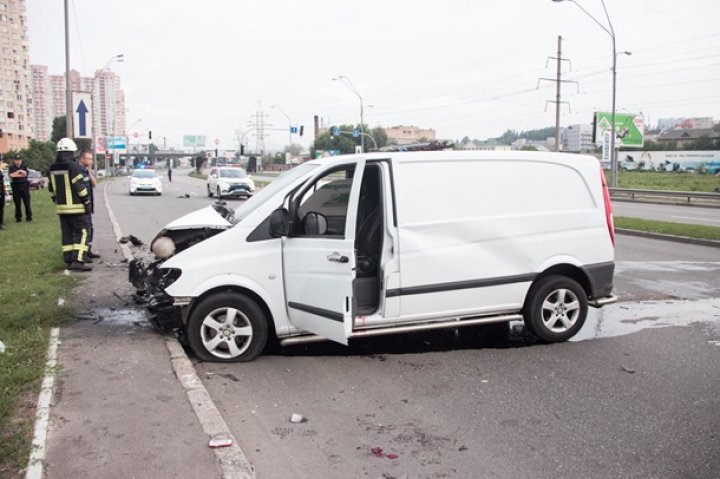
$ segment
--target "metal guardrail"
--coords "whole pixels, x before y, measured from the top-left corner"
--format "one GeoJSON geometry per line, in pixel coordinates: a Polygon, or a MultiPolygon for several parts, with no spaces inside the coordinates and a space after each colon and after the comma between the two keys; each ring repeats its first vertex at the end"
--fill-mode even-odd
{"type": "Polygon", "coordinates": [[[685,204],[720,207],[720,193],[704,192],[672,191],[632,189],[620,188],[609,188],[611,198],[619,200],[625,200],[643,202],[662,203],[685,204]]]}

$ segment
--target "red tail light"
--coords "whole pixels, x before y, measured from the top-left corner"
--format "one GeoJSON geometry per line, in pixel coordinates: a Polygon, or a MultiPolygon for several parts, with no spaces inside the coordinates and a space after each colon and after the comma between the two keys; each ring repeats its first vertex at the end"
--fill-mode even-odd
{"type": "Polygon", "coordinates": [[[613,218],[612,207],[609,191],[604,173],[601,165],[600,170],[600,175],[602,183],[604,205],[607,225],[610,237],[613,245],[615,244],[615,238],[613,218]]]}

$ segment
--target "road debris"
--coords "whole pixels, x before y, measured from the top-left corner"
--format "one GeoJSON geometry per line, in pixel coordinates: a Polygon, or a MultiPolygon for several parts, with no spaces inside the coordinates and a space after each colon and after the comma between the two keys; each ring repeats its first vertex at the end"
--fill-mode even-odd
{"type": "Polygon", "coordinates": [[[633,374],[637,371],[634,369],[626,366],[621,363],[621,365],[620,365],[622,370],[630,374],[633,374]]]}
{"type": "Polygon", "coordinates": [[[231,380],[235,382],[239,382],[239,379],[234,375],[230,373],[219,374],[221,376],[231,380]]]}
{"type": "Polygon", "coordinates": [[[144,244],[142,240],[131,234],[126,236],[121,237],[118,241],[123,244],[125,244],[129,242],[133,244],[135,246],[140,246],[144,244]]]}
{"type": "Polygon", "coordinates": [[[57,305],[60,307],[64,306],[65,302],[65,299],[63,298],[58,298],[57,305]]]}
{"type": "Polygon", "coordinates": [[[0,342],[0,354],[5,353],[6,349],[6,348],[5,344],[1,341],[0,342]]]}
{"type": "Polygon", "coordinates": [[[187,194],[184,194],[176,197],[179,198],[190,198],[190,195],[186,193],[187,194]]]}
{"type": "Polygon", "coordinates": [[[371,453],[376,457],[381,458],[387,458],[392,460],[400,458],[399,457],[399,455],[394,453],[385,453],[383,449],[380,447],[375,447],[371,449],[371,453]]]}
{"type": "Polygon", "coordinates": [[[293,413],[290,418],[290,422],[293,423],[299,423],[306,422],[307,420],[303,415],[295,413],[293,413]]]}
{"type": "Polygon", "coordinates": [[[232,438],[226,437],[218,437],[210,440],[208,445],[211,448],[230,447],[233,443],[232,438]]]}

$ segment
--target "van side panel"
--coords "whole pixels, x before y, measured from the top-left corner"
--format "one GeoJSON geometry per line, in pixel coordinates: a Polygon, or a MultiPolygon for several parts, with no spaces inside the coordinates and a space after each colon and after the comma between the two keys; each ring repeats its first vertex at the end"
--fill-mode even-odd
{"type": "Polygon", "coordinates": [[[514,310],[521,307],[530,284],[547,258],[562,256],[573,258],[576,266],[612,261],[613,250],[609,240],[602,205],[592,188],[591,165],[580,156],[580,169],[560,163],[503,159],[398,162],[396,181],[398,200],[398,224],[400,256],[400,288],[387,294],[401,296],[401,315],[407,320],[447,313],[456,315],[514,310]]]}

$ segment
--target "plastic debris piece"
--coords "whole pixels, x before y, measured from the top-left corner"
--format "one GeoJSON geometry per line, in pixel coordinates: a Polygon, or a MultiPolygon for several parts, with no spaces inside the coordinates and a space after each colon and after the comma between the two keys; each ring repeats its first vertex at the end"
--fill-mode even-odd
{"type": "Polygon", "coordinates": [[[371,452],[377,457],[384,457],[385,455],[383,449],[379,447],[375,447],[371,449],[371,452]]]}
{"type": "Polygon", "coordinates": [[[220,437],[218,438],[214,438],[210,440],[208,444],[210,448],[216,448],[232,446],[233,442],[231,438],[224,437],[220,437]]]}
{"type": "Polygon", "coordinates": [[[57,305],[61,307],[62,306],[64,306],[65,302],[64,298],[58,298],[57,305]]]}
{"type": "Polygon", "coordinates": [[[467,451],[468,449],[467,447],[463,445],[464,446],[459,447],[458,451],[463,452],[463,451],[467,451]]]}
{"type": "Polygon", "coordinates": [[[290,419],[290,422],[295,423],[301,423],[306,421],[306,420],[303,415],[295,413],[293,413],[290,419]]]}
{"type": "Polygon", "coordinates": [[[400,458],[398,454],[391,453],[386,455],[387,458],[392,460],[400,458]]]}
{"type": "Polygon", "coordinates": [[[636,369],[630,368],[622,364],[621,365],[621,369],[626,372],[632,374],[634,374],[636,369]]]}
{"type": "Polygon", "coordinates": [[[0,354],[5,353],[6,349],[6,348],[5,344],[1,341],[0,342],[0,354]]]}

